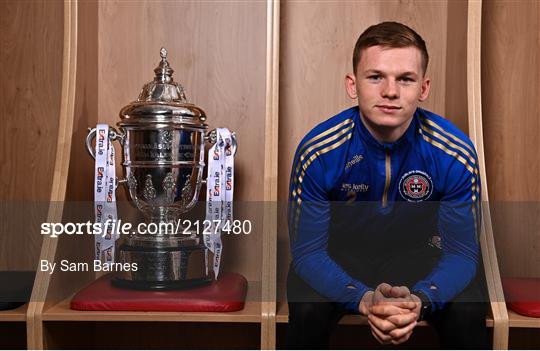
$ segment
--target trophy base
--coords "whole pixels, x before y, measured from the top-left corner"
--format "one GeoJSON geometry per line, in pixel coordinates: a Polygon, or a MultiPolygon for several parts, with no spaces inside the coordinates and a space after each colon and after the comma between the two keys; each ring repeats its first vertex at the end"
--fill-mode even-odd
{"type": "Polygon", "coordinates": [[[148,241],[143,245],[137,241],[130,239],[117,247],[117,261],[131,266],[133,269],[120,272],[112,282],[115,287],[140,290],[160,290],[187,289],[208,284],[212,281],[212,275],[208,273],[208,253],[206,247],[198,242],[188,240],[174,241],[169,240],[165,243],[158,244],[154,242],[152,246],[148,241]]]}
{"type": "Polygon", "coordinates": [[[117,277],[111,280],[111,284],[116,287],[121,288],[133,290],[161,291],[172,290],[185,290],[194,288],[206,285],[212,282],[212,278],[209,277],[200,279],[196,279],[181,281],[141,281],[127,280],[121,279],[117,277]]]}

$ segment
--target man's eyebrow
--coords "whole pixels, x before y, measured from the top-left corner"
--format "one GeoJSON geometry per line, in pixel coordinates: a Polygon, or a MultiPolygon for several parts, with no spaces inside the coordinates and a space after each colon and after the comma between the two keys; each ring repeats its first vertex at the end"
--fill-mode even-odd
{"type": "Polygon", "coordinates": [[[383,72],[375,69],[369,69],[364,71],[364,74],[378,74],[383,75],[383,72]]]}
{"type": "Polygon", "coordinates": [[[400,74],[398,75],[400,76],[415,76],[419,75],[415,72],[411,71],[406,71],[408,72],[404,72],[400,74]]]}
{"type": "MultiPolygon", "coordinates": [[[[364,74],[371,74],[386,75],[385,73],[379,70],[373,69],[369,69],[364,71],[364,74]]],[[[410,76],[418,76],[418,74],[416,72],[412,71],[408,71],[398,74],[399,77],[410,76]]]]}

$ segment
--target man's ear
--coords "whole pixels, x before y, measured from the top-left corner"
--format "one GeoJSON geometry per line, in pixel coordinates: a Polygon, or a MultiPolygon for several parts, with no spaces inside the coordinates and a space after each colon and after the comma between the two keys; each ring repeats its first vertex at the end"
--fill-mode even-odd
{"type": "Polygon", "coordinates": [[[421,94],[418,100],[421,102],[425,101],[428,98],[430,90],[430,79],[427,77],[425,77],[422,84],[421,89],[421,94]]]}
{"type": "Polygon", "coordinates": [[[347,94],[351,99],[356,99],[357,97],[356,84],[356,79],[354,74],[350,73],[346,75],[345,80],[345,86],[347,94]]]}

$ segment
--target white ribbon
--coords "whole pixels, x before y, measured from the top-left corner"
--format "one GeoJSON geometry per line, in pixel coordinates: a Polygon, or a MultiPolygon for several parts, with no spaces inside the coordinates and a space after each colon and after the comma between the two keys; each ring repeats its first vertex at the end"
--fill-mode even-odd
{"type": "Polygon", "coordinates": [[[210,222],[210,234],[203,234],[204,243],[206,248],[214,254],[213,270],[215,279],[217,279],[219,274],[222,249],[221,233],[224,226],[231,228],[233,219],[233,201],[234,179],[234,155],[236,147],[233,141],[234,136],[227,128],[216,128],[217,141],[210,149],[208,155],[208,166],[206,208],[206,220],[210,222]]]}
{"type": "Polygon", "coordinates": [[[96,128],[95,163],[94,205],[95,213],[95,223],[101,223],[101,228],[107,231],[105,235],[95,235],[95,255],[94,259],[106,263],[114,263],[114,251],[116,235],[113,231],[113,225],[117,219],[117,214],[115,192],[116,181],[115,166],[115,154],[113,145],[108,136],[109,132],[109,126],[105,124],[98,124],[96,128]],[[104,224],[108,224],[106,228],[104,224]]]}

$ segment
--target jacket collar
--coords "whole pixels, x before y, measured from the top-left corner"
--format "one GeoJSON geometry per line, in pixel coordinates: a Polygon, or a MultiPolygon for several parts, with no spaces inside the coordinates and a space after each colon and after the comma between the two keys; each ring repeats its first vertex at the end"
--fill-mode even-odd
{"type": "Polygon", "coordinates": [[[364,142],[370,146],[383,151],[387,150],[391,152],[408,144],[413,142],[418,123],[418,108],[415,112],[412,118],[412,120],[409,126],[403,135],[396,141],[392,143],[382,143],[375,139],[366,127],[360,117],[360,112],[358,106],[356,106],[355,111],[355,116],[357,120],[358,129],[360,136],[364,142]]]}

